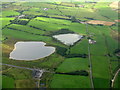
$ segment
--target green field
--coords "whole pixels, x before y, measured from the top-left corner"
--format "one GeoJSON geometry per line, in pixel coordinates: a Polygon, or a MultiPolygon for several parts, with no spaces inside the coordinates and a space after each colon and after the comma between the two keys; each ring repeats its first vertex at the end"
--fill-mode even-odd
{"type": "Polygon", "coordinates": [[[2,75],[2,88],[14,88],[15,87],[14,84],[14,79],[13,78],[2,75]]]}
{"type": "Polygon", "coordinates": [[[80,70],[88,70],[88,60],[87,59],[77,58],[69,58],[71,59],[66,59],[58,68],[56,71],[59,72],[70,72],[80,70]]]}
{"type": "Polygon", "coordinates": [[[21,25],[13,24],[7,27],[10,28],[11,28],[23,31],[24,33],[24,31],[29,33],[36,34],[40,34],[41,35],[45,33],[45,31],[39,30],[34,28],[30,28],[32,27],[21,25]],[[23,28],[24,28],[24,29],[23,30],[23,28]]]}
{"type": "Polygon", "coordinates": [[[82,40],[75,45],[76,46],[71,47],[70,52],[72,54],[87,54],[88,52],[87,48],[86,48],[88,44],[88,41],[83,39],[84,40],[82,40]],[[79,51],[78,49],[79,47],[79,51]]]}
{"type": "Polygon", "coordinates": [[[3,66],[3,70],[2,81],[2,87],[5,88],[29,88],[27,87],[32,88],[36,87],[35,86],[35,81],[32,77],[32,72],[28,70],[20,69],[19,69],[8,67],[3,66]]]}
{"type": "Polygon", "coordinates": [[[96,88],[104,87],[105,88],[109,87],[109,80],[110,76],[109,69],[109,65],[108,61],[106,57],[94,56],[92,58],[92,64],[93,68],[92,66],[93,70],[93,78],[94,84],[96,88]],[[101,64],[98,64],[99,63],[101,64]]]}
{"type": "Polygon", "coordinates": [[[4,27],[6,25],[10,24],[10,20],[14,20],[14,18],[0,18],[0,22],[2,22],[2,27],[4,27]]]}
{"type": "Polygon", "coordinates": [[[41,41],[50,41],[52,39],[48,37],[45,36],[41,36],[39,35],[39,36],[38,35],[34,35],[29,33],[25,33],[25,32],[17,31],[17,30],[12,30],[7,28],[3,29],[3,34],[9,37],[11,37],[11,34],[13,34],[13,36],[12,37],[14,37],[14,38],[18,38],[19,39],[19,38],[24,40],[34,40],[37,41],[37,40],[41,40],[41,41]],[[21,36],[22,34],[23,36],[21,36]],[[25,36],[23,37],[23,36],[25,36]]]}
{"type": "Polygon", "coordinates": [[[28,25],[30,25],[44,30],[49,31],[55,31],[63,28],[67,28],[69,26],[65,26],[63,25],[50,23],[38,21],[39,20],[31,20],[28,25]],[[53,26],[54,26],[54,27],[53,28],[53,26]]]}
{"type": "Polygon", "coordinates": [[[88,77],[81,76],[77,76],[63,75],[57,75],[57,74],[53,76],[53,79],[50,86],[52,88],[69,88],[67,87],[72,88],[90,88],[90,81],[88,77]]]}
{"type": "MultiPolygon", "coordinates": [[[[0,39],[2,42],[2,64],[8,64],[23,67],[42,69],[47,70],[49,72],[44,72],[40,80],[34,78],[33,71],[25,70],[27,69],[22,69],[5,65],[2,66],[3,70],[1,71],[3,78],[3,88],[107,88],[111,88],[111,81],[117,70],[119,69],[120,65],[119,61],[120,57],[116,55],[116,50],[120,51],[119,46],[120,43],[118,39],[119,37],[119,33],[118,29],[119,23],[114,21],[119,19],[117,11],[110,7],[111,2],[91,2],[91,0],[84,2],[77,2],[77,0],[74,2],[33,2],[2,2],[2,14],[0,19],[1,25],[2,36],[0,39]],[[56,51],[51,55],[34,61],[16,60],[9,59],[9,54],[13,49],[15,43],[20,41],[34,41],[45,42],[47,46],[52,46],[56,48],[56,51]],[[64,44],[58,40],[52,37],[54,36],[52,35],[66,34],[73,33],[85,36],[73,45],[68,46],[64,44]],[[86,22],[91,20],[97,20],[111,22],[115,22],[115,24],[111,26],[108,26],[100,24],[95,25],[93,24],[85,24],[86,22]],[[92,44],[89,43],[89,39],[96,41],[96,43],[92,44]],[[92,81],[94,86],[92,87],[92,81]],[[91,77],[92,74],[92,79],[91,77]]],[[[117,77],[114,83],[114,88],[119,88],[119,77],[117,77]]],[[[70,37],[71,40],[74,37],[70,37]]]]}
{"type": "Polygon", "coordinates": [[[5,16],[10,16],[15,15],[13,16],[18,15],[19,15],[19,13],[14,11],[15,10],[8,10],[6,11],[2,11],[2,18],[7,17],[5,16]]]}

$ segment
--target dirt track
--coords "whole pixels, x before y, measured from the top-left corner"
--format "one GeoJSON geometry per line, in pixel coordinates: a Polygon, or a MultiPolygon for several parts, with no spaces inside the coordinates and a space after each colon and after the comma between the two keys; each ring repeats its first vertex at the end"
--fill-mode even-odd
{"type": "Polygon", "coordinates": [[[114,85],[115,80],[117,76],[120,71],[120,67],[115,74],[112,80],[111,79],[112,82],[111,87],[115,86],[114,85]]]}

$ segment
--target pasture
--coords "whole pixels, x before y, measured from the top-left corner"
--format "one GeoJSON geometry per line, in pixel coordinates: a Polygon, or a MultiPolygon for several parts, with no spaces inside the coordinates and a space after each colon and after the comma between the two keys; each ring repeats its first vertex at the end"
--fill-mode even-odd
{"type": "Polygon", "coordinates": [[[21,14],[13,10],[8,10],[6,11],[2,11],[2,18],[4,18],[8,16],[17,16],[21,14]]]}
{"type": "MultiPolygon", "coordinates": [[[[14,65],[22,67],[27,67],[31,68],[44,69],[48,70],[49,72],[43,74],[40,81],[39,87],[48,88],[91,88],[90,75],[90,62],[92,65],[92,80],[95,88],[110,88],[110,82],[112,78],[115,74],[119,67],[119,61],[118,63],[119,58],[115,54],[115,50],[117,50],[120,43],[117,39],[117,34],[112,33],[118,31],[118,22],[115,22],[115,20],[118,20],[118,15],[116,11],[114,11],[109,5],[113,2],[95,2],[97,3],[89,2],[68,2],[70,3],[64,2],[15,2],[11,3],[7,2],[3,3],[2,16],[0,20],[2,23],[1,28],[2,26],[2,36],[0,39],[2,42],[2,50],[3,58],[2,63],[14,65]],[[56,48],[56,51],[52,54],[50,56],[33,61],[18,61],[9,59],[9,55],[14,48],[14,44],[19,41],[36,41],[45,42],[47,46],[52,46],[56,48]],[[81,40],[78,41],[73,45],[68,46],[62,43],[58,39],[53,38],[53,35],[65,34],[72,33],[84,36],[81,40]],[[113,22],[116,24],[111,26],[86,24],[84,23],[91,20],[94,20],[106,22],[113,22]],[[93,44],[89,43],[89,39],[97,41],[93,44]],[[88,74],[85,77],[84,72],[88,74]],[[85,56],[87,57],[82,57],[82,55],[85,56]]],[[[36,88],[36,81],[32,75],[33,72],[28,70],[8,67],[6,66],[2,66],[3,68],[2,72],[3,80],[3,87],[8,88],[6,87],[13,88],[36,88]]],[[[119,79],[119,75],[115,82],[115,88],[118,87],[119,79]]],[[[71,35],[70,40],[74,37],[71,35]]]]}
{"type": "Polygon", "coordinates": [[[14,20],[14,18],[0,18],[0,22],[2,22],[1,26],[3,27],[9,24],[10,24],[10,20],[14,20]]]}
{"type": "Polygon", "coordinates": [[[65,59],[65,61],[57,68],[56,72],[69,72],[83,70],[88,70],[89,69],[88,66],[88,60],[83,58],[68,58],[70,59],[65,59]]]}
{"type": "Polygon", "coordinates": [[[2,76],[2,88],[14,88],[15,87],[14,84],[14,79],[10,77],[3,75],[2,76]]]}
{"type": "Polygon", "coordinates": [[[67,87],[72,88],[90,88],[90,81],[88,77],[81,76],[77,76],[65,75],[61,75],[55,74],[53,77],[53,79],[50,86],[52,88],[69,88],[67,87]]]}
{"type": "Polygon", "coordinates": [[[23,69],[14,68],[3,66],[3,68],[7,68],[3,70],[2,81],[3,84],[2,85],[3,88],[16,88],[14,87],[19,88],[29,88],[27,87],[32,88],[34,87],[35,89],[35,81],[32,77],[32,71],[27,70],[23,69]]]}

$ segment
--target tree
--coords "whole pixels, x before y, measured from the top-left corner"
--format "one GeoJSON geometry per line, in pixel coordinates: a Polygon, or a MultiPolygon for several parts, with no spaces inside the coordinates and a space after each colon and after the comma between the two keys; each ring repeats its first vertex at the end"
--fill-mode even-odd
{"type": "Polygon", "coordinates": [[[72,22],[76,22],[76,20],[75,16],[72,16],[71,19],[72,22]]]}

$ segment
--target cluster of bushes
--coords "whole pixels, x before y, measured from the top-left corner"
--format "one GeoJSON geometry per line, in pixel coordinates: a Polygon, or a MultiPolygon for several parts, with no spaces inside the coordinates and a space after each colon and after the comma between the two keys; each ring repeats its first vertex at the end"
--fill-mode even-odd
{"type": "Polygon", "coordinates": [[[56,47],[56,53],[57,53],[62,56],[65,56],[66,54],[67,49],[63,47],[57,46],[56,47]]]}
{"type": "Polygon", "coordinates": [[[15,11],[20,13],[21,14],[25,11],[29,11],[27,10],[15,10],[15,11]]]}
{"type": "Polygon", "coordinates": [[[73,7],[76,5],[72,3],[68,3],[62,2],[60,5],[62,6],[73,7]]]}
{"type": "Polygon", "coordinates": [[[16,17],[16,15],[11,15],[9,16],[5,16],[8,17],[16,17]]]}
{"type": "Polygon", "coordinates": [[[57,31],[55,31],[50,33],[50,36],[62,34],[74,33],[75,32],[71,31],[68,29],[62,28],[64,29],[61,29],[57,31]]]}
{"type": "Polygon", "coordinates": [[[84,18],[92,20],[96,20],[97,19],[86,17],[84,17],[84,18]]]}
{"type": "Polygon", "coordinates": [[[114,52],[115,55],[119,58],[120,58],[120,49],[116,49],[114,52]]]}
{"type": "Polygon", "coordinates": [[[86,22],[78,19],[77,20],[75,16],[69,16],[70,19],[71,17],[71,22],[73,23],[76,22],[74,23],[86,22]]]}
{"type": "MultiPolygon", "coordinates": [[[[35,17],[41,17],[52,18],[59,19],[68,20],[72,20],[70,19],[59,17],[49,16],[51,17],[43,15],[38,15],[35,17]]],[[[70,18],[72,16],[67,15],[65,16],[70,18]]],[[[57,16],[58,15],[60,14],[53,14],[57,16]]]]}
{"type": "MultiPolygon", "coordinates": [[[[71,20],[71,19],[59,17],[53,17],[55,16],[51,17],[51,18],[60,19],[67,20],[71,20]]],[[[67,16],[66,15],[66,17],[67,17],[67,16]]]]}
{"type": "Polygon", "coordinates": [[[11,20],[9,21],[13,24],[16,24],[25,25],[29,22],[25,20],[13,19],[15,20],[11,20]]]}
{"type": "Polygon", "coordinates": [[[116,49],[114,52],[115,54],[120,52],[120,49],[116,49]]]}
{"type": "Polygon", "coordinates": [[[56,72],[56,74],[64,74],[71,75],[75,75],[88,76],[89,75],[87,71],[83,70],[78,71],[70,72],[66,73],[56,72]]]}
{"type": "Polygon", "coordinates": [[[37,15],[37,17],[44,17],[49,18],[49,16],[41,15],[37,15]]]}
{"type": "Polygon", "coordinates": [[[28,26],[39,30],[45,31],[47,30],[43,29],[30,25],[28,26]]]}
{"type": "Polygon", "coordinates": [[[9,27],[7,27],[8,29],[15,30],[27,33],[34,35],[45,36],[45,35],[40,34],[36,34],[32,32],[22,30],[9,27]]]}
{"type": "Polygon", "coordinates": [[[26,15],[22,18],[27,19],[32,19],[38,17],[34,15],[26,15]]]}
{"type": "Polygon", "coordinates": [[[58,54],[67,58],[73,58],[78,57],[85,58],[89,55],[85,54],[66,54],[66,53],[68,49],[64,48],[65,47],[55,46],[56,48],[56,53],[58,53],[58,54]]]}
{"type": "Polygon", "coordinates": [[[74,17],[76,16],[72,16],[71,19],[72,22],[78,22],[76,18],[74,17]]]}
{"type": "MultiPolygon", "coordinates": [[[[34,15],[26,15],[20,18],[27,19],[32,19],[38,17],[34,15]]],[[[5,16],[8,17],[20,17],[15,15],[11,15],[9,16],[5,16]]],[[[22,12],[22,11],[21,10],[21,12],[22,12]]]]}
{"type": "Polygon", "coordinates": [[[14,75],[8,73],[4,73],[1,75],[8,77],[9,77],[15,80],[15,79],[14,75]]]}
{"type": "Polygon", "coordinates": [[[5,39],[0,40],[0,41],[4,41],[8,39],[8,37],[3,38],[5,39]]]}
{"type": "Polygon", "coordinates": [[[68,54],[64,56],[67,58],[71,58],[80,57],[85,58],[89,55],[85,54],[68,54]]]}

